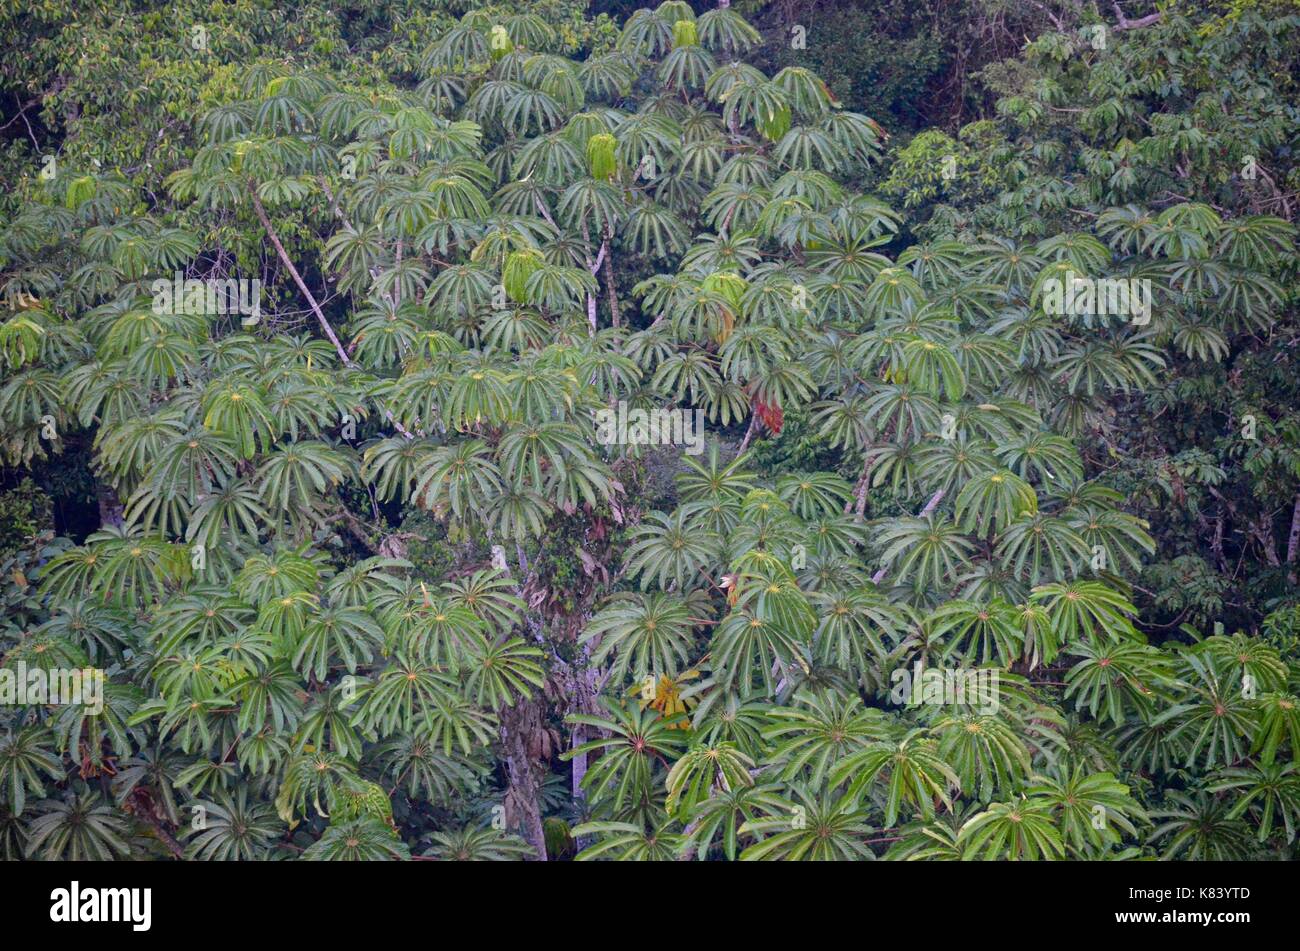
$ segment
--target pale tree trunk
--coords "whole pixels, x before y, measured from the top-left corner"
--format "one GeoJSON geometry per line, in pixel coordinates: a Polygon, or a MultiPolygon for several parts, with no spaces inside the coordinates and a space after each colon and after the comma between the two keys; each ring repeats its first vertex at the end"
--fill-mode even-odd
{"type": "MultiPolygon", "coordinates": [[[[571,770],[571,794],[576,805],[585,801],[585,792],[581,786],[586,774],[588,762],[587,752],[583,752],[573,756],[571,770]]],[[[571,749],[576,749],[587,741],[585,725],[577,723],[572,730],[571,749]]]]}
{"type": "Polygon", "coordinates": [[[869,485],[869,478],[876,457],[870,455],[871,446],[867,446],[863,467],[860,477],[853,491],[853,501],[845,504],[845,515],[849,512],[851,507],[857,521],[862,521],[864,516],[869,485]]]}
{"type": "MultiPolygon", "coordinates": [[[[356,366],[342,345],[316,299],[307,286],[300,273],[288,255],[257,194],[255,186],[251,190],[251,200],[255,213],[272,243],[279,257],[308,303],[323,331],[334,347],[344,365],[350,369],[356,366]]],[[[391,411],[380,404],[386,418],[403,437],[410,439],[415,438],[397,419],[391,411]]]]}
{"type": "MultiPolygon", "coordinates": [[[[593,714],[597,712],[596,697],[596,670],[586,666],[588,651],[584,650],[581,665],[573,668],[570,704],[570,712],[586,714],[593,714]]],[[[585,792],[581,785],[587,769],[588,759],[586,752],[575,756],[572,761],[571,790],[575,803],[585,800],[585,792]]],[[[571,748],[577,748],[587,741],[586,727],[582,724],[575,724],[572,731],[571,748]]]]}
{"type": "Polygon", "coordinates": [[[278,256],[307,300],[323,331],[335,348],[345,366],[352,368],[353,364],[315,298],[308,288],[300,273],[288,255],[278,235],[274,229],[255,189],[251,193],[252,203],[255,213],[276,250],[278,256]]]}

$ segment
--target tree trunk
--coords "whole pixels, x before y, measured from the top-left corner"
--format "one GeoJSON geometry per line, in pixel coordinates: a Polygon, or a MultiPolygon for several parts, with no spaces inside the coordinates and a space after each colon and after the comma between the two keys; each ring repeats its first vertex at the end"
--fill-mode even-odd
{"type": "Polygon", "coordinates": [[[613,328],[620,326],[620,317],[618,300],[612,263],[612,251],[608,249],[611,236],[608,226],[605,230],[605,242],[604,271],[608,301],[611,313],[611,320],[613,328]]]}
{"type": "Polygon", "coordinates": [[[96,494],[100,518],[101,528],[115,527],[122,526],[124,519],[124,507],[115,490],[111,487],[99,482],[96,486],[96,494]]]}
{"type": "Polygon", "coordinates": [[[1281,563],[1278,557],[1274,540],[1272,518],[1268,513],[1262,513],[1256,523],[1254,533],[1259,543],[1268,564],[1273,567],[1278,567],[1281,563]]]}
{"type": "MultiPolygon", "coordinates": [[[[324,314],[322,309],[289,256],[272,225],[254,187],[251,192],[251,200],[255,213],[272,243],[281,261],[287,269],[307,301],[323,331],[335,348],[344,366],[351,368],[355,366],[324,314]]],[[[392,412],[380,404],[386,418],[405,439],[414,439],[413,435],[400,423],[392,412]]]]}
{"type": "Polygon", "coordinates": [[[864,448],[864,461],[861,475],[853,491],[853,501],[845,505],[845,514],[852,510],[857,521],[862,521],[864,517],[867,497],[869,489],[869,478],[875,463],[879,457],[870,454],[875,445],[869,445],[864,448]]]}
{"type": "Polygon", "coordinates": [[[535,851],[534,861],[547,861],[547,853],[538,800],[539,781],[534,759],[530,750],[530,735],[541,730],[541,698],[521,700],[512,706],[502,708],[499,712],[501,725],[500,732],[504,750],[504,760],[508,782],[505,800],[507,825],[521,829],[524,838],[535,851]]]}
{"type": "Polygon", "coordinates": [[[251,193],[252,203],[255,213],[272,243],[279,257],[309,304],[324,332],[335,348],[345,366],[352,367],[352,362],[325,316],[319,304],[307,286],[300,273],[290,258],[272,225],[254,187],[251,193]]]}
{"type": "Polygon", "coordinates": [[[743,440],[739,448],[739,453],[743,454],[747,449],[751,441],[757,430],[759,420],[756,412],[751,409],[751,417],[750,422],[743,440]]]}
{"type": "Polygon", "coordinates": [[[1296,494],[1290,530],[1288,538],[1286,562],[1291,566],[1288,576],[1290,583],[1295,584],[1297,580],[1295,565],[1300,549],[1300,493],[1296,494]]]}

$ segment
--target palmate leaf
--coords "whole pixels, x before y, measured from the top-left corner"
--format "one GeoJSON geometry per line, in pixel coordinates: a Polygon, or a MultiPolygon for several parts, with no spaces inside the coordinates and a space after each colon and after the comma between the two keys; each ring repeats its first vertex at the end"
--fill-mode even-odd
{"type": "Polygon", "coordinates": [[[1083,540],[1068,523],[1061,519],[1040,513],[1016,520],[1004,528],[995,550],[1002,565],[1017,576],[1026,578],[1032,583],[1051,577],[1065,577],[1078,574],[1080,566],[1088,563],[1091,551],[1083,540]]]}
{"type": "Polygon", "coordinates": [[[1069,765],[1060,765],[1048,776],[1036,776],[1026,795],[1051,802],[1059,812],[1056,821],[1066,845],[1080,856],[1095,855],[1120,843],[1125,835],[1133,838],[1138,834],[1133,820],[1145,821],[1145,812],[1132,796],[1128,787],[1109,772],[1094,772],[1079,761],[1069,765]]]}
{"type": "Polygon", "coordinates": [[[464,687],[466,693],[480,708],[493,709],[512,705],[517,700],[531,698],[534,688],[543,687],[544,671],[539,659],[545,656],[543,651],[526,643],[522,637],[491,643],[481,640],[468,651],[464,663],[466,677],[464,687]]]}
{"type": "Polygon", "coordinates": [[[364,698],[350,721],[367,733],[385,736],[400,732],[411,732],[417,721],[456,693],[456,683],[438,668],[398,652],[365,690],[364,698]]]}
{"type": "Polygon", "coordinates": [[[782,164],[790,168],[809,169],[817,167],[829,172],[833,172],[845,165],[848,157],[841,146],[824,130],[815,126],[797,125],[788,129],[778,142],[775,157],[782,164]]]}
{"type": "Polygon", "coordinates": [[[1033,799],[1022,798],[1008,802],[996,802],[967,821],[962,827],[958,842],[974,855],[984,860],[1047,860],[1064,858],[1065,847],[1052,815],[1051,805],[1044,796],[1033,799]]]}
{"type": "Polygon", "coordinates": [[[709,10],[699,16],[696,22],[696,29],[699,42],[710,48],[727,51],[744,52],[761,41],[760,34],[735,10],[729,7],[718,7],[709,10]]]}
{"type": "Polygon", "coordinates": [[[686,603],[677,596],[657,594],[620,596],[591,618],[579,639],[580,643],[600,642],[591,657],[591,662],[598,665],[609,664],[609,676],[617,683],[630,674],[635,681],[641,682],[648,676],[672,676],[688,667],[693,643],[692,620],[686,603]]]}
{"type": "Polygon", "coordinates": [[[803,784],[790,786],[791,795],[779,806],[764,806],[765,816],[745,822],[738,831],[740,835],[753,834],[760,839],[741,853],[741,860],[820,861],[871,860],[875,855],[864,841],[873,830],[869,822],[869,813],[859,805],[857,797],[852,794],[838,795],[832,787],[822,787],[819,795],[803,784]]]}
{"type": "Polygon", "coordinates": [[[901,641],[912,620],[905,606],[892,603],[870,583],[844,590],[813,591],[808,597],[817,611],[818,625],[813,636],[813,656],[819,661],[857,674],[864,682],[869,672],[885,658],[891,645],[901,641]]]}
{"type": "Polygon", "coordinates": [[[925,619],[930,637],[946,640],[948,651],[960,653],[968,663],[986,664],[995,659],[1004,666],[1009,666],[1022,652],[1023,634],[1019,626],[1019,616],[1012,606],[1000,600],[982,604],[959,600],[945,602],[925,619]]]}
{"type": "Polygon", "coordinates": [[[413,736],[403,735],[375,747],[372,754],[378,762],[385,765],[385,773],[393,788],[403,788],[409,796],[437,803],[451,802],[459,795],[464,795],[471,789],[476,777],[476,771],[470,763],[454,755],[438,751],[438,744],[417,733],[413,736]]]}
{"type": "MultiPolygon", "coordinates": [[[[844,564],[843,559],[856,557],[859,547],[866,542],[866,528],[844,512],[810,520],[808,524],[813,538],[813,550],[817,557],[841,559],[839,563],[844,564]]],[[[800,581],[802,586],[805,580],[801,575],[800,581]]]]}
{"type": "Polygon", "coordinates": [[[681,499],[687,502],[720,502],[740,499],[752,488],[755,476],[744,469],[749,460],[743,453],[724,465],[720,455],[718,442],[710,442],[707,463],[703,464],[688,456],[684,461],[688,469],[677,476],[677,482],[681,499]]]}
{"type": "Polygon", "coordinates": [[[1096,644],[1101,641],[1133,640],[1141,638],[1126,615],[1136,615],[1136,609],[1127,599],[1100,582],[1092,581],[1076,581],[1067,583],[1052,582],[1035,587],[1031,595],[1031,602],[1042,604],[1046,608],[1058,643],[1068,645],[1084,639],[1096,644]]]}
{"type": "Polygon", "coordinates": [[[499,369],[482,360],[468,366],[453,384],[448,404],[445,408],[445,417],[449,425],[461,430],[469,430],[485,426],[498,425],[507,421],[511,410],[511,403],[507,391],[505,374],[499,369]]]}
{"type": "MultiPolygon", "coordinates": [[[[928,440],[925,444],[915,448],[914,460],[918,478],[925,489],[931,493],[942,491],[945,498],[960,491],[974,476],[998,468],[991,443],[982,439],[969,439],[960,431],[954,439],[928,440]]],[[[877,450],[883,463],[888,460],[888,447],[877,450]]],[[[952,421],[957,422],[955,414],[952,421]]]]}
{"type": "Polygon", "coordinates": [[[62,705],[50,726],[56,737],[60,752],[78,754],[83,763],[89,763],[98,768],[111,756],[126,757],[140,741],[140,732],[131,728],[135,723],[133,717],[144,701],[144,693],[134,685],[106,682],[102,690],[102,703],[96,706],[75,703],[62,705]]]}
{"type": "Polygon", "coordinates": [[[981,534],[1001,532],[1009,524],[1037,513],[1038,508],[1036,495],[1030,485],[1007,469],[977,473],[969,480],[956,499],[956,516],[963,529],[981,534]]]}
{"type": "Polygon", "coordinates": [[[1015,606],[1018,628],[1023,632],[1024,658],[1032,671],[1039,663],[1050,664],[1056,657],[1060,648],[1057,632],[1051,621],[1051,616],[1041,604],[1033,603],[1020,603],[1015,606]]]}
{"type": "Polygon", "coordinates": [[[816,624],[816,617],[790,568],[772,553],[756,548],[741,556],[734,566],[733,605],[737,611],[747,612],[762,625],[780,632],[780,635],[801,643],[809,640],[816,624]]]}
{"type": "Polygon", "coordinates": [[[821,786],[832,768],[847,755],[888,737],[889,729],[882,711],[864,707],[857,696],[845,698],[828,691],[822,693],[804,692],[796,695],[797,706],[771,708],[767,714],[769,724],[763,728],[763,738],[774,743],[771,759],[782,766],[781,777],[787,782],[805,778],[814,786],[821,786]]]}
{"type": "Polygon", "coordinates": [[[610,100],[616,99],[627,92],[635,78],[635,71],[626,57],[619,54],[610,53],[589,57],[577,66],[577,75],[588,97],[610,100]]]}
{"type": "Polygon", "coordinates": [[[0,353],[11,368],[19,367],[36,358],[40,353],[41,338],[46,335],[45,315],[38,311],[15,316],[0,325],[0,353]]]}
{"type": "Polygon", "coordinates": [[[356,700],[359,692],[355,681],[345,678],[331,688],[315,693],[309,698],[292,739],[295,752],[326,749],[346,758],[358,758],[362,749],[362,740],[351,724],[348,709],[356,700]]]}
{"type": "Polygon", "coordinates": [[[188,551],[162,538],[119,529],[96,533],[87,541],[100,541],[97,550],[100,559],[94,570],[91,590],[104,600],[125,604],[139,604],[161,597],[169,583],[177,580],[186,574],[189,567],[188,551]]]}
{"type": "Polygon", "coordinates": [[[269,453],[258,471],[258,477],[262,484],[262,498],[271,510],[290,513],[294,517],[299,517],[317,508],[328,490],[341,484],[350,474],[352,467],[351,462],[343,452],[320,441],[304,440],[299,442],[279,445],[269,453]]]}
{"type": "Polygon", "coordinates": [[[464,519],[472,513],[484,511],[490,499],[504,488],[498,468],[492,461],[489,447],[477,440],[441,447],[431,454],[428,467],[417,480],[413,496],[427,507],[447,511],[459,519],[464,519]]]}
{"type": "Polygon", "coordinates": [[[625,205],[622,193],[609,182],[589,178],[576,180],[562,193],[557,207],[561,220],[567,227],[577,230],[588,227],[592,234],[598,235],[616,230],[625,213],[625,205]]]}
{"type": "Polygon", "coordinates": [[[1028,777],[1031,769],[1031,755],[1021,737],[1020,725],[1011,717],[1004,717],[996,713],[972,713],[940,717],[931,729],[939,738],[938,754],[954,771],[965,794],[987,801],[996,795],[1010,795],[1022,785],[1028,777]]]}
{"type": "Polygon", "coordinates": [[[1190,767],[1203,754],[1205,768],[1235,763],[1246,757],[1250,739],[1257,730],[1258,716],[1253,702],[1245,697],[1239,680],[1225,663],[1184,650],[1179,673],[1190,689],[1185,698],[1153,719],[1153,724],[1171,724],[1170,740],[1185,738],[1188,743],[1186,765],[1190,767]]]}
{"type": "Polygon", "coordinates": [[[941,587],[956,571],[974,548],[957,525],[931,516],[923,518],[897,518],[879,524],[878,542],[883,545],[881,560],[890,570],[901,578],[922,587],[928,586],[941,587]]]}
{"type": "Polygon", "coordinates": [[[667,798],[665,807],[670,815],[687,816],[700,802],[709,797],[715,786],[724,793],[754,784],[749,771],[754,768],[754,761],[729,742],[695,745],[674,763],[666,778],[667,798]]]}
{"type": "Polygon", "coordinates": [[[362,816],[357,818],[329,825],[319,840],[303,851],[302,859],[308,861],[391,861],[410,859],[409,848],[397,837],[387,823],[372,816],[362,816]]]}
{"type": "MultiPolygon", "coordinates": [[[[604,704],[609,714],[605,717],[577,714],[566,717],[566,722],[594,727],[606,734],[604,738],[590,740],[562,754],[561,759],[567,761],[582,753],[600,751],[601,755],[588,769],[581,784],[595,802],[608,801],[616,812],[650,795],[653,782],[652,778],[658,767],[668,770],[669,756],[675,756],[686,743],[680,732],[652,709],[642,710],[635,704],[618,705],[605,698],[604,704]]],[[[575,835],[583,834],[575,828],[575,835]]]]}
{"type": "Polygon", "coordinates": [[[694,851],[696,858],[702,861],[708,858],[716,840],[726,858],[734,862],[740,849],[739,827],[760,818],[762,814],[779,811],[785,804],[779,795],[780,786],[776,784],[746,785],[718,792],[702,800],[690,813],[687,827],[686,848],[694,851]]]}
{"type": "Polygon", "coordinates": [[[1232,808],[1227,800],[1204,792],[1190,793],[1172,790],[1166,793],[1161,808],[1149,813],[1156,826],[1150,835],[1150,841],[1163,840],[1161,858],[1167,860],[1179,858],[1192,861],[1239,861],[1248,858],[1253,850],[1249,824],[1230,814],[1232,808]]]}
{"type": "Polygon", "coordinates": [[[688,236],[684,225],[671,210],[650,200],[634,206],[629,212],[626,226],[635,248],[640,254],[660,258],[669,258],[682,252],[688,247],[688,236]]]}
{"type": "MultiPolygon", "coordinates": [[[[678,45],[665,57],[658,70],[658,78],[661,84],[668,87],[680,89],[700,89],[711,72],[715,69],[715,60],[709,52],[692,40],[689,44],[678,45]]],[[[678,21],[679,25],[690,21],[678,21]]],[[[770,138],[780,138],[779,134],[770,138]]]]}
{"type": "Polygon", "coordinates": [[[1275,692],[1261,695],[1258,706],[1258,725],[1253,738],[1251,749],[1252,754],[1258,753],[1263,762],[1268,763],[1273,761],[1283,744],[1287,744],[1293,756],[1296,750],[1300,750],[1300,701],[1293,694],[1275,692]]]}
{"type": "Polygon", "coordinates": [[[1242,793],[1227,817],[1234,820],[1249,812],[1258,824],[1257,840],[1264,843],[1273,831],[1275,822],[1280,819],[1288,844],[1295,840],[1297,827],[1300,823],[1300,769],[1295,762],[1284,763],[1268,762],[1256,767],[1223,769],[1206,788],[1207,792],[1220,793],[1230,790],[1238,791],[1242,793]]]}
{"type": "Polygon", "coordinates": [[[577,309],[585,295],[595,295],[596,281],[593,275],[583,268],[558,265],[547,263],[538,268],[527,278],[525,286],[525,297],[527,301],[550,313],[560,313],[577,309]]]}
{"type": "Polygon", "coordinates": [[[331,606],[313,615],[298,638],[291,658],[293,666],[305,677],[312,676],[319,681],[324,681],[331,667],[331,661],[337,658],[349,673],[355,673],[361,664],[369,662],[384,639],[383,630],[367,612],[360,608],[331,606]]]}
{"type": "Polygon", "coordinates": [[[1082,657],[1081,661],[1072,665],[1065,675],[1065,699],[1074,701],[1077,709],[1086,708],[1091,716],[1103,722],[1109,718],[1117,727],[1124,723],[1130,712],[1146,717],[1154,711],[1156,700],[1165,692],[1172,678],[1172,671],[1167,657],[1159,650],[1144,644],[1129,642],[1094,643],[1081,640],[1070,647],[1070,653],[1082,657]]]}
{"type": "Polygon", "coordinates": [[[960,781],[956,773],[939,755],[936,741],[920,729],[913,729],[900,739],[874,743],[839,760],[830,771],[830,783],[836,786],[848,782],[848,797],[858,801],[871,787],[882,786],[885,799],[884,816],[887,829],[896,824],[905,806],[926,819],[934,818],[937,801],[952,809],[951,794],[959,788],[960,781]]]}
{"type": "Polygon", "coordinates": [[[251,458],[259,447],[264,450],[270,446],[277,434],[277,429],[260,394],[250,385],[225,382],[213,386],[205,393],[203,426],[229,439],[239,450],[244,459],[251,458]]]}
{"type": "Polygon", "coordinates": [[[553,511],[553,507],[546,497],[530,488],[508,484],[488,505],[483,515],[487,526],[505,539],[513,540],[517,545],[532,537],[538,537],[544,533],[546,521],[553,511]]]}
{"type": "Polygon", "coordinates": [[[979,808],[977,804],[938,817],[932,822],[913,822],[897,829],[898,839],[889,849],[884,856],[886,860],[903,861],[964,861],[970,858],[965,844],[961,840],[959,835],[961,827],[979,808]]]}
{"type": "Polygon", "coordinates": [[[201,697],[178,694],[170,698],[159,698],[147,701],[140,706],[127,722],[133,727],[159,717],[157,728],[159,737],[173,740],[184,753],[210,756],[222,726],[222,719],[236,707],[236,701],[233,697],[218,695],[201,697]]]}
{"type": "Polygon", "coordinates": [[[85,651],[88,659],[102,663],[112,657],[120,657],[124,646],[129,640],[134,643],[134,634],[122,612],[93,602],[73,602],[60,605],[48,620],[36,630],[36,634],[48,637],[64,639],[85,651]]]}
{"type": "Polygon", "coordinates": [[[325,593],[332,603],[342,607],[372,608],[386,593],[400,590],[402,583],[401,576],[397,573],[412,569],[412,562],[398,558],[371,557],[356,563],[335,575],[325,587],[325,593]]]}
{"type": "Polygon", "coordinates": [[[525,610],[525,604],[513,591],[514,583],[494,570],[480,570],[465,579],[443,583],[442,588],[448,592],[448,598],[455,604],[459,604],[470,610],[485,623],[498,629],[507,631],[517,623],[525,610]]]}
{"type": "Polygon", "coordinates": [[[770,695],[776,693],[776,679],[772,670],[786,664],[794,664],[802,652],[803,641],[769,623],[745,613],[730,613],[715,630],[712,642],[712,654],[715,666],[726,682],[748,691],[756,671],[762,679],[764,690],[770,695]]]}
{"type": "MultiPolygon", "coordinates": [[[[635,11],[626,21],[618,41],[618,48],[626,53],[634,52],[642,56],[651,57],[661,56],[670,49],[673,38],[673,25],[675,20],[665,15],[668,11],[652,10],[643,8],[635,11]]],[[[691,11],[684,19],[693,19],[693,11],[691,11]]]]}
{"type": "Polygon", "coordinates": [[[47,861],[110,861],[129,853],[127,824],[108,803],[95,794],[88,793],[81,795],[70,794],[59,800],[45,800],[37,804],[38,817],[29,826],[26,856],[47,861]]]}
{"type": "Polygon", "coordinates": [[[435,832],[430,835],[431,846],[422,855],[444,861],[517,861],[533,855],[533,848],[517,836],[505,835],[495,829],[482,829],[462,828],[435,832]]]}
{"type": "Polygon", "coordinates": [[[9,728],[0,738],[0,791],[16,816],[24,812],[29,797],[43,797],[46,791],[41,776],[46,780],[57,780],[63,776],[63,762],[54,753],[52,738],[48,731],[40,725],[29,725],[15,732],[9,728]]]}
{"type": "Polygon", "coordinates": [[[622,861],[671,861],[678,857],[684,842],[682,835],[669,831],[673,824],[665,823],[660,827],[650,830],[637,823],[613,821],[594,821],[575,825],[571,831],[574,837],[593,837],[596,841],[577,855],[574,860],[585,861],[606,858],[622,861]]]}
{"type": "Polygon", "coordinates": [[[563,482],[592,461],[583,432],[574,424],[553,421],[513,427],[502,439],[499,445],[497,458],[499,467],[517,485],[543,490],[552,480],[563,482]]]}
{"type": "Polygon", "coordinates": [[[478,646],[482,636],[483,625],[477,615],[466,607],[432,595],[423,582],[410,581],[394,590],[394,597],[384,599],[385,603],[379,615],[383,630],[384,650],[403,652],[431,664],[457,673],[462,659],[470,649],[478,646]]]}
{"type": "Polygon", "coordinates": [[[157,458],[163,447],[174,441],[184,429],[184,422],[176,414],[165,412],[122,421],[118,426],[104,428],[100,433],[99,446],[104,467],[124,479],[147,472],[151,461],[157,458]]]}
{"type": "MultiPolygon", "coordinates": [[[[498,718],[493,714],[482,710],[469,700],[457,694],[445,696],[436,700],[413,735],[418,743],[407,751],[412,755],[427,747],[431,751],[441,747],[443,757],[459,756],[472,756],[477,748],[485,746],[498,736],[498,718]]],[[[400,735],[396,742],[401,743],[403,739],[400,735]]]]}
{"type": "Polygon", "coordinates": [[[908,380],[928,395],[937,398],[942,397],[950,401],[957,401],[965,394],[966,381],[961,367],[953,353],[943,345],[927,339],[911,339],[904,346],[904,360],[903,369],[908,380]]]}
{"type": "Polygon", "coordinates": [[[219,793],[211,801],[203,803],[203,822],[201,827],[186,828],[186,857],[191,860],[214,861],[248,861],[265,859],[274,840],[283,833],[283,828],[270,804],[249,800],[247,789],[241,787],[235,794],[219,793]]]}
{"type": "Polygon", "coordinates": [[[233,587],[246,602],[260,606],[267,604],[272,600],[300,591],[313,592],[317,587],[320,576],[320,566],[318,558],[304,557],[303,552],[280,548],[268,555],[260,553],[250,556],[236,577],[233,587]]]}
{"type": "Polygon", "coordinates": [[[699,571],[712,564],[720,552],[720,540],[715,533],[701,530],[690,522],[695,509],[687,505],[679,507],[671,516],[653,511],[630,535],[631,544],[624,557],[625,569],[631,578],[640,577],[641,590],[647,590],[653,583],[666,590],[674,586],[680,589],[688,587],[698,576],[699,571]]]}
{"type": "Polygon", "coordinates": [[[203,699],[221,695],[234,679],[244,673],[228,663],[226,654],[219,645],[183,649],[173,654],[158,656],[150,672],[160,694],[169,700],[185,697],[203,699]]]}
{"type": "Polygon", "coordinates": [[[916,442],[926,434],[939,431],[941,416],[939,403],[925,393],[908,383],[897,383],[877,387],[861,408],[863,421],[870,430],[884,432],[892,428],[899,442],[916,442]]]}
{"type": "Polygon", "coordinates": [[[786,503],[797,516],[804,519],[813,519],[822,515],[830,515],[841,511],[852,496],[852,489],[846,481],[830,473],[817,472],[800,474],[794,473],[781,476],[777,481],[776,491],[781,500],[786,503]]]}
{"type": "Polygon", "coordinates": [[[1148,533],[1149,525],[1146,521],[1120,511],[1072,510],[1066,513],[1065,518],[1091,553],[1090,564],[1100,555],[1103,569],[1115,570],[1122,565],[1127,565],[1134,570],[1140,569],[1142,552],[1149,555],[1155,552],[1155,541],[1148,533]]]}
{"type": "Polygon", "coordinates": [[[1282,660],[1276,648],[1261,639],[1238,632],[1230,636],[1217,634],[1201,642],[1199,650],[1227,666],[1230,676],[1254,691],[1264,690],[1275,691],[1285,689],[1290,668],[1282,660]]]}

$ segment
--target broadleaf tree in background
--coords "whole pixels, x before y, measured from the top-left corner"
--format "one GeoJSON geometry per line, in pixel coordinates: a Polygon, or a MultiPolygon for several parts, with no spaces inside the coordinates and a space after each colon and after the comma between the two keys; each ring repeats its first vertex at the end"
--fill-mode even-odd
{"type": "MultiPolygon", "coordinates": [[[[981,73],[997,107],[953,135],[935,128],[893,144],[886,125],[843,104],[807,65],[760,70],[766,39],[737,8],[670,1],[616,21],[567,5],[393,4],[343,17],[313,6],[292,26],[265,10],[214,22],[201,4],[146,21],[127,47],[163,68],[154,92],[126,96],[78,71],[82,103],[45,88],[41,124],[67,133],[46,159],[15,139],[5,165],[21,177],[3,204],[0,423],[6,472],[82,479],[95,524],[57,537],[33,520],[5,542],[3,671],[104,670],[107,684],[97,705],[14,702],[0,708],[0,846],[6,858],[369,859],[1028,859],[1293,857],[1299,799],[1295,565],[1300,542],[1295,365],[1295,75],[1300,17],[1284,4],[1169,5],[1091,23],[1068,4],[1048,4],[1036,40],[981,73]]],[[[30,70],[55,73],[66,28],[43,19],[30,70]]],[[[107,48],[125,25],[94,4],[77,27],[107,48]]]]}

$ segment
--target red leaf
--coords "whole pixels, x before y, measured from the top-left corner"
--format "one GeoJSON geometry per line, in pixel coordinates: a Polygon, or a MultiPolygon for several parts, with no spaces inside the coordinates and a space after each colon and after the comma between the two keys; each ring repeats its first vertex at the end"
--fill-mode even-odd
{"type": "Polygon", "coordinates": [[[779,435],[783,425],[783,411],[780,405],[775,403],[769,405],[758,398],[754,403],[754,410],[760,421],[775,435],[779,435]]]}

